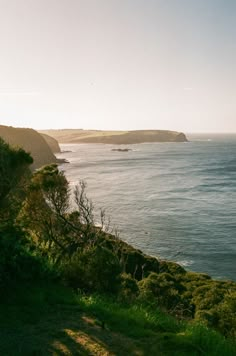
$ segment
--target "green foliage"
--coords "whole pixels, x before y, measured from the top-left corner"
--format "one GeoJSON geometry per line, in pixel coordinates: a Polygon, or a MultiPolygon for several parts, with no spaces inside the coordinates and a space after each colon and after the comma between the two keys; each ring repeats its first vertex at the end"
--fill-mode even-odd
{"type": "Polygon", "coordinates": [[[75,198],[76,210],[70,210],[70,190],[68,182],[65,177],[63,172],[58,169],[56,165],[52,165],[43,168],[35,173],[32,178],[29,187],[27,197],[23,205],[19,218],[25,229],[30,233],[33,238],[35,243],[42,252],[47,254],[55,263],[70,258],[75,254],[88,246],[93,246],[102,233],[102,229],[96,228],[93,213],[93,206],[91,202],[87,197],[85,193],[85,185],[82,181],[75,189],[74,194],[75,198]]]}
{"type": "Polygon", "coordinates": [[[47,278],[51,275],[50,267],[45,260],[33,253],[29,248],[28,241],[24,233],[19,228],[12,226],[6,228],[1,230],[0,235],[0,248],[1,252],[0,259],[0,284],[1,298],[5,294],[7,295],[9,290],[20,283],[25,283],[34,281],[35,279],[39,280],[47,278]]]}
{"type": "Polygon", "coordinates": [[[116,331],[129,337],[136,338],[141,341],[143,351],[143,355],[177,355],[181,356],[196,355],[219,356],[217,355],[234,356],[236,348],[234,342],[226,341],[224,337],[202,325],[179,322],[174,318],[164,313],[159,308],[155,309],[135,303],[131,306],[125,304],[115,302],[103,296],[99,296],[95,295],[89,296],[80,295],[78,301],[84,311],[92,314],[97,318],[100,325],[104,324],[105,328],[111,331],[116,331]]]}
{"type": "Polygon", "coordinates": [[[40,248],[48,253],[50,257],[57,258],[59,253],[65,250],[65,244],[67,236],[63,237],[66,232],[66,227],[63,218],[68,208],[69,200],[69,190],[68,183],[65,178],[63,173],[59,171],[56,165],[52,165],[43,168],[35,172],[28,187],[27,196],[25,200],[20,214],[18,219],[21,224],[31,235],[34,239],[34,243],[40,248]]]}
{"type": "Polygon", "coordinates": [[[76,290],[79,289],[91,292],[101,292],[112,293],[116,292],[119,284],[119,275],[121,271],[119,262],[115,255],[109,249],[99,246],[94,246],[77,253],[73,255],[73,257],[61,266],[62,271],[65,282],[76,290]]]}
{"type": "Polygon", "coordinates": [[[219,285],[215,282],[208,284],[206,284],[197,288],[196,289],[193,293],[193,299],[194,303],[199,307],[197,308],[203,310],[206,309],[211,309],[216,305],[218,305],[221,301],[224,295],[224,291],[222,291],[219,285]]]}
{"type": "Polygon", "coordinates": [[[180,331],[180,323],[173,318],[169,316],[157,309],[154,312],[151,308],[136,304],[130,306],[126,304],[116,302],[106,296],[100,295],[92,295],[88,296],[84,295],[78,295],[78,301],[79,303],[85,311],[93,312],[101,321],[104,320],[108,328],[114,329],[120,332],[125,332],[126,336],[138,337],[136,338],[153,335],[153,331],[172,332],[180,331]]]}
{"type": "Polygon", "coordinates": [[[169,273],[173,275],[177,278],[177,277],[181,277],[186,274],[186,272],[183,267],[182,267],[178,264],[174,262],[168,261],[160,261],[159,271],[162,273],[169,273]]]}
{"type": "Polygon", "coordinates": [[[12,216],[19,208],[19,201],[22,196],[24,189],[25,179],[29,176],[29,171],[28,167],[33,161],[30,155],[20,148],[12,148],[0,138],[0,223],[4,223],[13,217],[12,216]]]}
{"type": "Polygon", "coordinates": [[[65,177],[63,172],[59,171],[57,165],[53,164],[52,165],[46,166],[39,170],[35,172],[31,180],[31,184],[30,186],[29,193],[33,192],[37,192],[43,198],[45,202],[48,207],[47,212],[48,213],[50,208],[54,212],[58,214],[63,214],[67,212],[69,207],[70,193],[69,184],[65,177]]]}
{"type": "Polygon", "coordinates": [[[26,305],[34,308],[37,313],[37,309],[41,310],[45,308],[48,312],[49,307],[57,304],[70,305],[78,305],[77,298],[70,288],[66,287],[55,278],[46,278],[46,274],[43,278],[36,278],[36,274],[34,280],[22,281],[16,284],[14,288],[14,293],[8,293],[7,297],[4,301],[4,305],[13,305],[22,306],[26,305]]]}
{"type": "Polygon", "coordinates": [[[27,240],[24,233],[14,224],[14,220],[20,208],[24,194],[24,184],[29,174],[28,166],[32,163],[32,158],[24,151],[22,149],[12,148],[0,138],[0,252],[0,286],[1,294],[18,281],[22,281],[31,280],[41,269],[40,262],[33,258],[33,257],[26,247],[27,243],[27,240]]]}
{"type": "Polygon", "coordinates": [[[168,273],[163,273],[157,274],[152,272],[148,277],[139,282],[140,292],[140,298],[143,300],[151,301],[156,304],[174,313],[175,312],[180,311],[180,306],[184,311],[185,307],[184,302],[181,298],[180,292],[184,289],[182,285],[176,280],[174,276],[168,273]]]}
{"type": "Polygon", "coordinates": [[[236,291],[234,291],[228,293],[218,307],[216,307],[216,313],[218,318],[218,322],[217,327],[220,332],[226,335],[228,335],[235,339],[236,339],[236,291]]]}
{"type": "Polygon", "coordinates": [[[132,304],[133,303],[136,301],[139,294],[139,289],[137,281],[130,275],[125,273],[124,273],[120,275],[120,287],[119,289],[118,300],[124,303],[132,304]]]}
{"type": "Polygon", "coordinates": [[[218,334],[201,325],[192,325],[178,321],[162,312],[158,309],[156,310],[137,304],[130,305],[119,303],[106,296],[91,295],[87,296],[83,294],[76,295],[66,288],[58,284],[37,283],[29,285],[22,285],[15,289],[15,293],[11,295],[4,305],[0,305],[0,327],[1,331],[0,338],[0,351],[2,355],[37,355],[66,354],[97,355],[101,354],[128,355],[152,355],[181,356],[185,355],[230,356],[235,356],[235,345],[218,334]],[[102,345],[103,351],[91,348],[97,344],[102,345]]]}
{"type": "Polygon", "coordinates": [[[209,281],[195,289],[192,295],[192,300],[196,307],[196,313],[195,318],[204,322],[208,326],[213,327],[218,330],[225,335],[234,337],[236,332],[236,288],[235,283],[231,282],[209,281]]]}
{"type": "Polygon", "coordinates": [[[159,261],[154,257],[146,255],[141,251],[136,249],[130,245],[119,239],[109,234],[104,234],[101,238],[102,242],[105,246],[116,254],[119,259],[123,272],[129,274],[137,280],[141,280],[151,272],[155,272],[159,273],[159,261]]]}
{"type": "Polygon", "coordinates": [[[213,330],[212,330],[201,324],[192,324],[194,325],[188,324],[186,330],[186,336],[192,344],[196,345],[198,352],[198,354],[203,355],[216,356],[221,355],[230,356],[234,356],[236,353],[236,344],[232,341],[226,341],[224,337],[223,337],[213,330]]]}
{"type": "Polygon", "coordinates": [[[160,308],[180,319],[194,319],[219,330],[225,335],[234,335],[235,330],[234,319],[234,306],[231,302],[232,294],[228,295],[235,290],[235,283],[213,281],[208,275],[190,272],[186,272],[183,268],[174,262],[160,261],[144,254],[118,239],[104,232],[95,226],[92,203],[85,194],[85,186],[83,182],[75,189],[75,202],[77,209],[70,211],[70,192],[68,183],[64,175],[56,166],[54,165],[45,167],[34,174],[19,218],[31,236],[38,249],[59,267],[65,282],[76,290],[80,290],[88,292],[117,293],[117,299],[125,303],[139,301],[156,309],[160,308]]]}
{"type": "Polygon", "coordinates": [[[74,191],[77,210],[69,211],[70,193],[69,185],[63,173],[54,165],[42,168],[34,174],[29,185],[28,194],[23,206],[19,219],[24,227],[32,237],[37,247],[43,255],[47,255],[58,267],[62,273],[65,282],[75,289],[79,288],[89,291],[95,291],[113,293],[117,288],[121,269],[119,260],[113,252],[105,247],[101,238],[104,234],[101,228],[95,226],[92,203],[87,197],[85,193],[85,185],[82,181],[74,191]]]}
{"type": "MultiPolygon", "coordinates": [[[[53,279],[51,273],[51,263],[58,272],[57,276],[76,291],[103,293],[116,296],[116,300],[126,305],[141,303],[143,308],[152,308],[153,312],[159,317],[160,308],[179,319],[192,319],[214,328],[227,336],[235,337],[236,323],[236,284],[232,282],[223,282],[211,280],[208,275],[190,272],[186,272],[183,268],[174,262],[160,261],[153,257],[148,256],[111,235],[105,232],[104,214],[101,212],[101,228],[95,225],[93,203],[87,198],[85,190],[86,186],[84,182],[80,182],[74,192],[74,200],[75,208],[71,209],[71,194],[68,182],[63,172],[55,165],[47,166],[35,172],[31,178],[28,167],[32,160],[30,156],[22,150],[12,148],[0,140],[0,286],[0,290],[9,289],[13,284],[28,283],[34,280],[53,279]],[[23,186],[28,186],[26,191],[23,186]]],[[[45,299],[38,293],[38,302],[45,299]]],[[[148,323],[147,319],[143,318],[142,310],[140,318],[148,323]]],[[[132,313],[140,313],[131,308],[132,313]]],[[[125,310],[120,315],[124,318],[125,310]]]]}

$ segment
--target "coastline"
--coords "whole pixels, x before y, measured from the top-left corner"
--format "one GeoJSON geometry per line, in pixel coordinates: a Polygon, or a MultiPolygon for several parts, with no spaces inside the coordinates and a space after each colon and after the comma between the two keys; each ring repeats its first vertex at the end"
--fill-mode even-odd
{"type": "Polygon", "coordinates": [[[214,278],[235,280],[234,226],[232,222],[231,214],[225,212],[222,206],[217,203],[219,198],[227,205],[230,212],[234,212],[235,206],[231,197],[235,190],[233,172],[228,171],[227,184],[222,185],[222,176],[227,170],[227,161],[233,159],[234,143],[230,143],[232,154],[227,153],[229,148],[224,142],[205,142],[185,145],[173,144],[142,144],[134,146],[132,152],[111,152],[110,149],[117,146],[107,146],[100,144],[80,145],[62,145],[62,150],[70,150],[74,152],[57,155],[68,160],[70,164],[61,166],[73,187],[81,178],[87,182],[89,196],[93,201],[96,207],[103,207],[111,219],[112,223],[120,232],[122,238],[132,245],[150,255],[159,256],[163,259],[177,262],[188,261],[189,266],[182,266],[188,270],[207,273],[214,278]],[[225,169],[220,165],[218,175],[217,156],[225,165],[225,169]],[[205,180],[209,176],[213,181],[205,180]],[[101,189],[105,184],[106,190],[101,189]]]}

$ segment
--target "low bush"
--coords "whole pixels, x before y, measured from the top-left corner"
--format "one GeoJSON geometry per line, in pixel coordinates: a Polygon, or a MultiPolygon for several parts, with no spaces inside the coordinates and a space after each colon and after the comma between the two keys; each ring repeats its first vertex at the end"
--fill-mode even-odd
{"type": "Polygon", "coordinates": [[[67,260],[61,264],[62,275],[66,284],[67,284],[76,290],[78,289],[91,292],[102,292],[113,293],[117,291],[119,286],[119,277],[121,270],[119,262],[115,255],[109,249],[99,246],[94,246],[86,249],[73,255],[71,259],[67,260]]]}
{"type": "Polygon", "coordinates": [[[118,299],[119,301],[124,303],[131,304],[135,302],[139,294],[139,289],[137,281],[136,281],[131,275],[124,273],[120,275],[120,286],[118,295],[118,299]]]}

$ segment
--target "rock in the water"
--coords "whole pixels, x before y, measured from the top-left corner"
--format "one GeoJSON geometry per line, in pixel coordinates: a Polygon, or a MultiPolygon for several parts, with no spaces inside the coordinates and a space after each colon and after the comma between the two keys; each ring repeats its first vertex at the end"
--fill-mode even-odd
{"type": "Polygon", "coordinates": [[[125,148],[124,149],[118,148],[114,149],[116,148],[112,149],[111,151],[125,152],[132,151],[131,149],[125,148]]]}

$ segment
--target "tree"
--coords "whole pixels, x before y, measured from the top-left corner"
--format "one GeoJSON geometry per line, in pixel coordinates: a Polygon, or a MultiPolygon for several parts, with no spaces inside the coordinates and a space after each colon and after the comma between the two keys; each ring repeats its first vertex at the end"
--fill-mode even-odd
{"type": "Polygon", "coordinates": [[[59,170],[56,165],[50,165],[42,168],[33,174],[21,212],[19,215],[19,220],[32,238],[39,250],[60,268],[64,281],[75,289],[80,288],[89,291],[115,292],[119,283],[119,276],[121,269],[119,260],[115,254],[106,247],[104,230],[105,226],[105,216],[103,210],[101,213],[101,223],[99,227],[95,225],[94,210],[92,202],[88,198],[85,191],[86,185],[82,180],[74,190],[74,210],[71,206],[71,191],[67,180],[63,172],[59,170]]]}
{"type": "MultiPolygon", "coordinates": [[[[62,258],[71,258],[73,254],[86,248],[93,245],[99,238],[103,234],[102,229],[95,226],[92,202],[88,199],[85,190],[85,183],[81,181],[74,191],[74,204],[77,209],[71,209],[71,191],[67,180],[63,172],[58,169],[57,165],[55,165],[46,166],[34,173],[29,186],[26,199],[21,212],[19,218],[23,223],[25,228],[29,231],[35,242],[43,252],[47,252],[54,261],[58,261],[62,258]]],[[[101,225],[104,226],[104,214],[102,211],[101,216],[101,225]]]]}
{"type": "Polygon", "coordinates": [[[15,284],[20,280],[28,280],[33,278],[33,271],[38,271],[35,274],[39,275],[40,265],[39,261],[32,256],[27,246],[28,241],[23,231],[17,225],[15,220],[21,207],[23,201],[25,197],[25,189],[31,174],[29,167],[33,161],[32,157],[21,148],[14,148],[5,143],[0,137],[0,253],[0,298],[7,291],[9,287],[15,284]]]}

